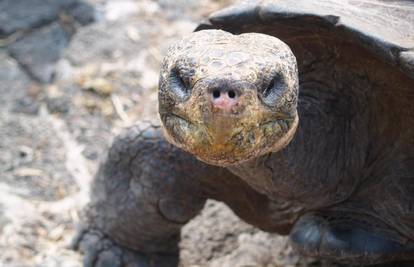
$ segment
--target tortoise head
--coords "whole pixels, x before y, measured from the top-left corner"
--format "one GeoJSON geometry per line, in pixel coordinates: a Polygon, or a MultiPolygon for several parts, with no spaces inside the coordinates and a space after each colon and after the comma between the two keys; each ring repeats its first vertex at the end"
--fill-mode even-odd
{"type": "Polygon", "coordinates": [[[193,33],[170,48],[162,66],[159,88],[159,112],[168,140],[177,146],[191,153],[201,160],[210,164],[226,166],[243,162],[270,152],[278,151],[288,144],[295,132],[298,122],[297,108],[298,78],[296,59],[288,46],[277,38],[257,33],[235,35],[219,30],[206,30],[193,33]]]}

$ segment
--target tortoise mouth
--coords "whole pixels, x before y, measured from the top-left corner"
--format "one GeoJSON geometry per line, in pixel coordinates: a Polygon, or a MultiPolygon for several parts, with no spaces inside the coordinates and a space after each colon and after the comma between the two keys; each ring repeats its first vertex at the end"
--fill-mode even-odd
{"type": "Polygon", "coordinates": [[[241,163],[282,148],[292,139],[292,130],[295,131],[297,123],[297,116],[293,117],[277,117],[261,121],[257,121],[253,118],[243,120],[240,116],[223,116],[223,124],[201,122],[200,123],[173,113],[170,113],[161,115],[165,130],[167,139],[172,143],[186,151],[192,154],[199,159],[209,164],[223,166],[228,166],[241,163]]]}

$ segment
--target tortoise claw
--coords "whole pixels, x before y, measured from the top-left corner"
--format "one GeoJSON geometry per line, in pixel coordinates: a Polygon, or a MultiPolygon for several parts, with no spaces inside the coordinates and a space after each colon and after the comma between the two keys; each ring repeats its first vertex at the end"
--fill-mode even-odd
{"type": "Polygon", "coordinates": [[[85,267],[176,267],[178,264],[178,254],[154,253],[144,253],[125,248],[118,245],[107,237],[100,231],[96,229],[86,229],[79,233],[79,236],[74,240],[73,249],[79,250],[80,252],[84,254],[83,265],[85,267]]]}
{"type": "MultiPolygon", "coordinates": [[[[386,225],[379,222],[374,218],[370,218],[375,226],[368,224],[366,216],[363,223],[354,215],[340,213],[337,218],[331,214],[327,216],[312,213],[305,215],[299,219],[293,228],[290,234],[290,238],[294,247],[304,254],[315,257],[319,257],[345,263],[353,264],[366,265],[389,261],[405,259],[410,260],[414,259],[414,243],[404,243],[388,234],[389,230],[386,225]],[[382,225],[383,229],[378,228],[382,225]]],[[[397,235],[399,233],[391,233],[397,235]]]]}

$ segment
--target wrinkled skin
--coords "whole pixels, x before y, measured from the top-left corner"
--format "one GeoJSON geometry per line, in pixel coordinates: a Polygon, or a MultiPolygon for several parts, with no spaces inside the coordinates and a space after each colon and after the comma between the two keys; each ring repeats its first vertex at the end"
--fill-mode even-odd
{"type": "Polygon", "coordinates": [[[191,36],[182,40],[171,48],[161,70],[159,94],[160,115],[170,141],[179,147],[191,153],[206,163],[224,166],[243,162],[282,148],[291,140],[298,123],[297,110],[298,77],[295,57],[287,46],[276,38],[260,34],[245,34],[236,36],[220,31],[196,32],[191,36]],[[227,112],[212,105],[213,91],[223,89],[234,91],[237,104],[227,112]],[[261,46],[261,50],[253,50],[250,48],[261,46]]]}
{"type": "MultiPolygon", "coordinates": [[[[351,44],[345,44],[353,53],[341,54],[335,50],[323,63],[304,64],[299,53],[302,80],[300,86],[295,57],[287,45],[276,38],[259,34],[234,35],[221,31],[211,30],[194,33],[171,48],[162,66],[159,91],[160,116],[163,124],[164,138],[160,127],[149,124],[140,124],[128,130],[116,139],[95,180],[92,201],[87,213],[88,220],[76,243],[80,249],[86,253],[85,266],[177,266],[179,233],[181,227],[198,213],[207,198],[223,201],[241,218],[263,230],[290,235],[294,247],[304,254],[350,264],[365,265],[397,261],[414,260],[414,233],[413,130],[407,126],[414,122],[413,114],[397,107],[410,105],[414,97],[399,98],[385,89],[397,86],[403,91],[413,86],[414,82],[351,44]],[[376,83],[380,76],[388,78],[376,83]]],[[[334,47],[327,38],[325,48],[334,47]]],[[[311,41],[307,48],[313,49],[311,41]]]]}

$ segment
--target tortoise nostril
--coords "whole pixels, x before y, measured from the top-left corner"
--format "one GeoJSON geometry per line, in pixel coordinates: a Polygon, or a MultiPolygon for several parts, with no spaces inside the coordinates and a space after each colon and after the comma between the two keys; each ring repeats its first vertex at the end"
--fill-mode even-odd
{"type": "Polygon", "coordinates": [[[219,98],[221,94],[219,90],[214,90],[213,93],[213,97],[215,98],[219,98]]]}
{"type": "Polygon", "coordinates": [[[229,98],[235,98],[236,94],[233,90],[229,90],[228,93],[229,98]]]}

